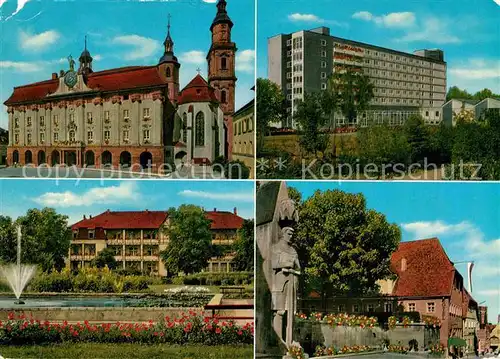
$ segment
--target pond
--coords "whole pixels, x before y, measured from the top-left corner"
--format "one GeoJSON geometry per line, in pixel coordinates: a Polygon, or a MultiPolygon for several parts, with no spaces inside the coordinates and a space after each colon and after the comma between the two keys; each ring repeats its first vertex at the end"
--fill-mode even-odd
{"type": "Polygon", "coordinates": [[[39,297],[30,297],[22,297],[24,304],[15,304],[17,298],[13,297],[4,297],[0,298],[0,308],[4,309],[9,308],[17,309],[28,308],[48,308],[71,307],[201,307],[208,303],[210,296],[172,297],[115,297],[111,296],[97,297],[71,297],[67,296],[39,297]]]}

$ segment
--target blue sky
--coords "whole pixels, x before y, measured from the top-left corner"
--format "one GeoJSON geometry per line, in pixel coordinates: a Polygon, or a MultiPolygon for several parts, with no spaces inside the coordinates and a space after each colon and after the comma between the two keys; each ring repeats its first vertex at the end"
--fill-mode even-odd
{"type": "Polygon", "coordinates": [[[492,0],[424,0],[417,1],[383,0],[357,0],[353,1],[337,0],[267,0],[258,2],[258,77],[267,77],[267,39],[277,34],[309,29],[321,26],[330,27],[332,35],[407,52],[425,48],[439,48],[445,51],[445,59],[448,64],[448,86],[456,85],[469,91],[474,92],[486,87],[500,94],[500,6],[492,0]]]}
{"type": "MultiPolygon", "coordinates": [[[[367,207],[378,211],[386,215],[388,221],[399,225],[402,230],[402,241],[438,237],[451,260],[455,262],[474,261],[473,278],[473,296],[478,302],[487,301],[489,321],[496,322],[497,315],[500,314],[500,207],[500,186],[496,183],[411,182],[393,183],[381,182],[299,182],[291,181],[286,184],[297,188],[306,199],[317,190],[339,189],[351,193],[363,193],[367,201],[367,207]]],[[[466,281],[466,264],[456,264],[456,266],[466,281]]]]}
{"type": "Polygon", "coordinates": [[[16,218],[25,214],[28,209],[50,207],[69,217],[69,224],[73,224],[82,219],[83,215],[96,215],[108,209],[116,211],[133,210],[167,210],[171,207],[177,207],[182,204],[192,204],[200,206],[208,210],[232,211],[236,207],[240,216],[247,219],[254,218],[254,183],[249,181],[165,181],[159,180],[127,181],[113,181],[89,180],[85,181],[71,180],[0,180],[0,214],[16,218]]]}
{"type": "MultiPolygon", "coordinates": [[[[216,14],[215,0],[156,0],[152,1],[140,0],[115,1],[95,0],[42,0],[0,0],[0,100],[2,104],[10,95],[14,86],[50,79],[51,73],[68,67],[66,57],[71,54],[77,60],[84,47],[84,36],[88,34],[88,47],[94,59],[94,71],[124,66],[156,64],[163,53],[163,42],[166,36],[168,13],[172,15],[172,35],[175,45],[175,53],[181,63],[181,89],[196,75],[198,67],[202,70],[201,74],[206,77],[207,73],[206,54],[210,48],[211,40],[210,26],[216,14]]],[[[255,71],[255,16],[255,5],[253,0],[229,0],[227,9],[234,23],[233,38],[237,45],[237,71],[236,110],[247,103],[255,95],[250,89],[254,85],[255,71]]],[[[7,127],[7,115],[5,106],[1,105],[0,118],[0,127],[7,127]]]]}

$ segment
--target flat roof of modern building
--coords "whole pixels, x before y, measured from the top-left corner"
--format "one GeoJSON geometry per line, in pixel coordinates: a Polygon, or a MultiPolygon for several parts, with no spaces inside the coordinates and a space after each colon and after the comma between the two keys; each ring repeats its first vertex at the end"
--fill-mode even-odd
{"type": "MultiPolygon", "coordinates": [[[[430,62],[442,64],[446,64],[446,61],[440,61],[432,58],[426,57],[421,56],[410,53],[387,48],[358,41],[343,38],[334,36],[330,34],[323,34],[315,30],[322,29],[320,28],[317,28],[309,30],[302,30],[287,34],[279,34],[272,36],[267,39],[269,39],[280,36],[289,36],[295,33],[302,32],[306,32],[331,37],[335,41],[343,42],[351,45],[360,46],[379,51],[383,51],[398,55],[402,55],[407,56],[421,60],[424,59],[430,62]]],[[[443,51],[439,49],[421,49],[416,51],[421,51],[425,50],[430,51],[443,51]]]]}

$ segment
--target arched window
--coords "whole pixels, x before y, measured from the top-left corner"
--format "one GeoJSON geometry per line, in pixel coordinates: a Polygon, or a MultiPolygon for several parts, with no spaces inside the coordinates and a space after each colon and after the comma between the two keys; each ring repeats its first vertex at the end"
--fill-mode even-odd
{"type": "Polygon", "coordinates": [[[203,112],[200,111],[196,116],[196,128],[195,145],[198,146],[204,146],[204,136],[205,132],[204,128],[205,123],[204,116],[203,112]]]}
{"type": "Polygon", "coordinates": [[[188,114],[184,113],[182,119],[182,141],[185,143],[187,143],[187,115],[188,114]]]}
{"type": "Polygon", "coordinates": [[[225,104],[226,102],[227,104],[227,95],[225,90],[222,90],[221,93],[221,102],[225,104]]]}
{"type": "Polygon", "coordinates": [[[171,71],[170,67],[167,67],[166,72],[166,77],[169,78],[171,77],[171,71]]]}
{"type": "Polygon", "coordinates": [[[222,57],[221,60],[221,68],[222,70],[226,70],[227,68],[227,59],[224,57],[222,57]]]}

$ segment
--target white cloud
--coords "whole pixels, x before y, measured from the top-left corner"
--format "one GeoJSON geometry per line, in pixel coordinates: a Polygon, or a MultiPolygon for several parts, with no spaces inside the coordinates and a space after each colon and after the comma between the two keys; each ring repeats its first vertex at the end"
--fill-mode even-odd
{"type": "Polygon", "coordinates": [[[237,53],[236,60],[236,70],[249,73],[253,73],[255,70],[255,50],[252,50],[248,49],[237,53]]]}
{"type": "Polygon", "coordinates": [[[472,80],[496,79],[500,78],[500,60],[490,60],[484,59],[477,58],[473,59],[469,59],[467,63],[462,64],[449,67],[449,74],[461,79],[472,80]]]}
{"type": "Polygon", "coordinates": [[[19,36],[20,46],[23,50],[28,51],[33,51],[35,52],[42,51],[53,45],[57,43],[61,36],[57,31],[53,30],[50,30],[37,34],[32,35],[25,32],[21,31],[19,36]]]}
{"type": "Polygon", "coordinates": [[[214,200],[235,201],[254,202],[254,196],[252,192],[236,192],[222,193],[202,191],[184,190],[178,193],[178,194],[182,196],[193,198],[201,198],[214,200]]]}
{"type": "Polygon", "coordinates": [[[217,2],[219,0],[201,0],[205,3],[207,3],[212,4],[217,2]]]}
{"type": "Polygon", "coordinates": [[[478,291],[478,293],[484,296],[491,297],[496,297],[500,296],[500,288],[498,289],[494,289],[484,290],[478,291]]]}
{"type": "Polygon", "coordinates": [[[198,50],[194,50],[186,52],[180,54],[179,59],[181,63],[185,63],[192,64],[201,65],[206,63],[206,53],[202,51],[198,50]]]}
{"type": "Polygon", "coordinates": [[[5,61],[0,61],[0,70],[9,69],[7,70],[12,70],[15,72],[19,72],[26,73],[42,71],[43,67],[40,63],[36,62],[27,62],[5,61]]]}
{"type": "Polygon", "coordinates": [[[32,199],[37,203],[45,206],[63,208],[85,206],[91,206],[97,204],[118,204],[127,201],[137,201],[140,196],[137,192],[136,185],[134,182],[123,182],[117,186],[113,186],[93,188],[82,194],[78,194],[70,191],[62,192],[47,192],[39,197],[32,199]]]}
{"type": "Polygon", "coordinates": [[[115,37],[112,41],[114,44],[131,46],[134,49],[126,51],[124,58],[127,60],[134,60],[147,58],[154,55],[158,52],[161,47],[161,43],[156,40],[149,38],[144,37],[137,35],[124,35],[115,37]]]}
{"type": "Polygon", "coordinates": [[[414,26],[416,21],[416,17],[414,13],[410,12],[398,12],[390,13],[385,15],[377,16],[369,12],[365,11],[361,11],[353,14],[352,18],[361,20],[366,21],[374,21],[377,25],[384,26],[390,28],[406,28],[414,26]]]}
{"type": "Polygon", "coordinates": [[[414,30],[407,32],[407,34],[395,41],[402,42],[428,42],[438,44],[456,44],[462,42],[460,38],[449,33],[449,26],[448,22],[441,18],[431,17],[424,20],[424,21],[419,27],[414,30]]]}
{"type": "Polygon", "coordinates": [[[317,16],[313,14],[294,13],[289,15],[288,18],[290,21],[299,22],[308,22],[321,23],[325,22],[325,20],[320,18],[317,16]]]}
{"type": "Polygon", "coordinates": [[[403,224],[401,225],[404,230],[413,234],[414,239],[423,239],[438,236],[444,234],[460,233],[471,229],[471,224],[467,222],[462,222],[458,224],[446,224],[445,222],[437,220],[438,221],[425,221],[409,223],[403,224]]]}
{"type": "MultiPolygon", "coordinates": [[[[16,9],[12,14],[5,19],[5,21],[8,20],[19,13],[25,6],[30,0],[17,0],[17,4],[16,9]]],[[[2,7],[5,2],[7,2],[7,0],[0,0],[0,8],[2,7]]],[[[0,19],[1,21],[2,17],[0,14],[0,19]]]]}

